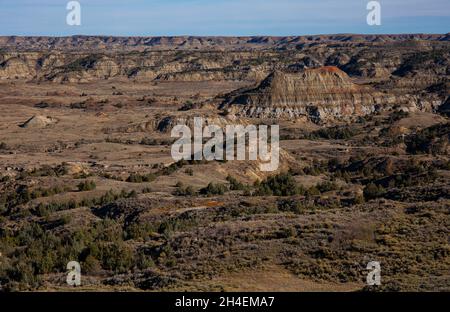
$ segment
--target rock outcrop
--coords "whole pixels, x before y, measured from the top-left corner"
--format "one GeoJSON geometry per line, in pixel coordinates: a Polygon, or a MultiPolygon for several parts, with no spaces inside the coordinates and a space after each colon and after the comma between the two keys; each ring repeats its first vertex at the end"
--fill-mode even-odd
{"type": "Polygon", "coordinates": [[[51,117],[45,116],[35,115],[22,124],[20,127],[25,128],[31,128],[35,129],[44,128],[57,122],[57,120],[51,117]]]}
{"type": "Polygon", "coordinates": [[[0,36],[0,48],[24,51],[36,50],[83,51],[103,50],[130,51],[169,50],[176,49],[181,50],[206,49],[222,51],[256,49],[261,50],[273,48],[286,49],[294,49],[299,46],[315,45],[319,42],[334,43],[358,43],[362,42],[381,43],[387,43],[395,41],[411,41],[415,40],[432,41],[449,41],[449,34],[410,34],[388,35],[369,35],[339,34],[337,35],[317,35],[273,37],[269,36],[247,37],[199,37],[191,36],[157,37],[121,37],[99,36],[43,37],[0,36]]]}
{"type": "Polygon", "coordinates": [[[306,118],[316,123],[339,119],[350,119],[354,117],[363,116],[381,110],[387,109],[399,104],[405,111],[430,110],[440,104],[439,99],[435,102],[426,100],[415,95],[389,95],[385,93],[379,92],[372,88],[355,84],[346,73],[334,66],[326,66],[312,69],[306,69],[296,72],[285,72],[277,71],[268,76],[259,86],[253,89],[239,90],[229,95],[221,107],[228,114],[244,117],[274,119],[291,119],[306,118]]]}
{"type": "Polygon", "coordinates": [[[0,63],[0,79],[31,79],[36,73],[35,69],[25,60],[19,58],[15,56],[11,56],[4,61],[0,63]]]}
{"type": "Polygon", "coordinates": [[[333,66],[328,66],[312,69],[305,69],[295,73],[277,71],[269,75],[257,88],[244,91],[240,93],[232,95],[228,102],[221,107],[226,109],[228,113],[257,118],[295,118],[306,117],[313,121],[318,122],[331,117],[340,117],[350,115],[363,115],[375,111],[376,98],[369,91],[353,83],[346,73],[333,66]]]}
{"type": "Polygon", "coordinates": [[[273,71],[297,71],[324,66],[335,66],[346,72],[349,76],[380,81],[390,81],[393,77],[392,87],[400,89],[405,88],[426,88],[434,84],[441,83],[448,74],[449,62],[449,44],[448,35],[372,35],[331,35],[325,36],[282,37],[231,37],[227,38],[215,37],[174,37],[138,38],[86,37],[80,36],[60,38],[20,37],[0,37],[0,80],[32,80],[41,82],[50,81],[61,83],[80,83],[114,78],[140,80],[183,81],[247,81],[259,83],[273,71]]]}

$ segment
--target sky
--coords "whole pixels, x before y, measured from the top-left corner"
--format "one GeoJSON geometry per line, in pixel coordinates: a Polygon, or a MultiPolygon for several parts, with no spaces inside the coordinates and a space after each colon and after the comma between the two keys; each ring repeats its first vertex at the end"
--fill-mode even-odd
{"type": "Polygon", "coordinates": [[[0,35],[15,35],[24,36],[29,35],[52,36],[85,35],[138,36],[171,36],[182,35],[205,36],[250,36],[263,35],[280,36],[349,33],[379,34],[388,33],[450,33],[450,0],[379,0],[381,7],[381,26],[368,26],[366,19],[369,12],[366,7],[369,0],[146,0],[79,0],[81,7],[81,26],[68,26],[65,19],[69,12],[66,7],[69,0],[0,0],[0,35]]]}

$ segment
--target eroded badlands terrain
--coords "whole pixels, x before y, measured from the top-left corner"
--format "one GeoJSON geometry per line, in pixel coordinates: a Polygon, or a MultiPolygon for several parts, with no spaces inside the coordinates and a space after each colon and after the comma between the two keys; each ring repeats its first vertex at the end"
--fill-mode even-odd
{"type": "Polygon", "coordinates": [[[450,43],[448,35],[435,35],[262,37],[220,38],[183,37],[153,38],[78,37],[60,38],[32,37],[0,37],[0,290],[73,290],[66,283],[66,264],[73,259],[81,263],[83,285],[74,290],[123,290],[168,291],[176,290],[325,291],[385,290],[398,291],[450,290],[450,229],[449,86],[450,43]],[[280,165],[277,172],[261,172],[257,161],[172,161],[170,130],[181,121],[191,126],[194,117],[203,117],[209,124],[280,125],[280,165]],[[381,262],[382,286],[366,287],[367,265],[371,261],[381,262]]]}

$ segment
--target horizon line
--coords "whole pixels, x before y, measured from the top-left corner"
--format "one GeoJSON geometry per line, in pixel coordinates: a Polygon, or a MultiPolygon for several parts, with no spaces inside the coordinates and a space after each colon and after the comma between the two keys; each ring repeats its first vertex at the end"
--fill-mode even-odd
{"type": "Polygon", "coordinates": [[[187,34],[181,35],[118,35],[96,34],[86,34],[64,35],[6,35],[0,34],[0,37],[36,37],[59,38],[84,37],[105,37],[128,38],[140,38],[144,37],[146,38],[169,37],[181,37],[204,38],[243,38],[266,37],[276,38],[291,37],[323,36],[390,36],[413,35],[450,35],[450,32],[439,33],[429,32],[415,32],[411,33],[403,32],[397,33],[320,33],[312,34],[290,35],[266,35],[262,34],[258,35],[191,35],[187,34]]]}

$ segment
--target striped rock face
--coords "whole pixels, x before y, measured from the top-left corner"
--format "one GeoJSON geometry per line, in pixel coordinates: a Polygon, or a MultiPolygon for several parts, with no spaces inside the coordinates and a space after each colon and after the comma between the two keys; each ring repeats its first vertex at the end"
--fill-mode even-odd
{"type": "Polygon", "coordinates": [[[406,110],[425,110],[434,104],[430,103],[422,107],[418,99],[408,95],[388,95],[369,87],[358,84],[343,71],[333,65],[315,68],[306,68],[295,72],[285,71],[276,71],[268,76],[258,87],[242,91],[232,94],[222,107],[230,113],[235,115],[255,118],[288,119],[306,118],[317,123],[340,119],[348,119],[369,114],[379,110],[386,110],[397,104],[402,104],[406,110]]]}

